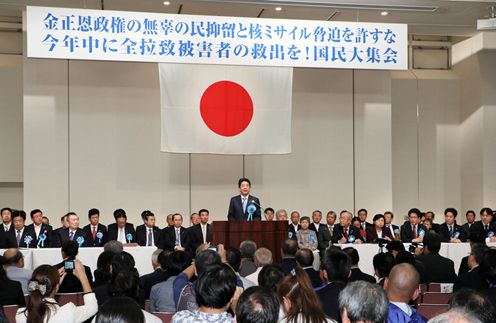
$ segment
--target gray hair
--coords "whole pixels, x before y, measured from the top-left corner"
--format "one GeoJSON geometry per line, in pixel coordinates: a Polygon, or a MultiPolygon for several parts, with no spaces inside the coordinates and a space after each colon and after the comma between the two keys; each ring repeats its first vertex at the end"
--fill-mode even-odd
{"type": "Polygon", "coordinates": [[[239,247],[241,254],[243,258],[253,258],[254,255],[256,250],[257,250],[257,246],[255,242],[251,240],[245,240],[240,243],[240,247],[239,247]]]}
{"type": "Polygon", "coordinates": [[[105,243],[104,248],[104,252],[106,251],[110,251],[114,253],[115,254],[117,254],[123,251],[123,245],[120,241],[112,240],[105,243]]]}
{"type": "Polygon", "coordinates": [[[151,258],[152,264],[159,266],[158,258],[160,253],[164,251],[163,250],[158,248],[158,249],[155,250],[152,254],[151,258]]]}
{"type": "Polygon", "coordinates": [[[356,281],[348,284],[344,290],[342,290],[339,296],[339,307],[341,314],[346,310],[348,317],[351,322],[362,321],[382,323],[387,320],[389,302],[386,294],[383,288],[379,285],[363,281],[356,281]]]}
{"type": "Polygon", "coordinates": [[[427,322],[429,323],[482,323],[478,318],[473,315],[463,311],[457,310],[450,310],[450,311],[440,314],[432,318],[427,322]]]}
{"type": "Polygon", "coordinates": [[[255,263],[258,267],[262,267],[266,265],[268,265],[272,263],[272,253],[269,249],[265,248],[261,248],[257,249],[254,255],[254,259],[255,263]]]}

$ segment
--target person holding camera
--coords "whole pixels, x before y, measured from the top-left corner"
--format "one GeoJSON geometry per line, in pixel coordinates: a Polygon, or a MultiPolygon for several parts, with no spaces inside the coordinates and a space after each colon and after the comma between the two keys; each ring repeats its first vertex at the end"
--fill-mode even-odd
{"type": "Polygon", "coordinates": [[[17,311],[16,318],[16,323],[33,322],[31,323],[54,322],[84,322],[96,314],[98,310],[98,306],[96,298],[86,274],[84,267],[78,259],[73,261],[74,267],[72,271],[74,275],[80,281],[84,295],[84,305],[78,306],[70,302],[62,306],[58,306],[55,296],[64,280],[67,276],[67,272],[63,267],[57,270],[56,266],[42,265],[35,269],[28,285],[29,297],[26,308],[21,308],[17,311]]]}
{"type": "MultiPolygon", "coordinates": [[[[66,273],[66,277],[59,287],[59,293],[74,293],[83,291],[83,287],[81,282],[79,278],[74,273],[75,259],[78,254],[78,250],[79,246],[76,242],[72,240],[68,240],[63,243],[61,250],[62,257],[64,260],[60,263],[55,265],[56,269],[64,268],[66,273]]],[[[92,276],[91,269],[87,266],[83,266],[84,271],[87,278],[91,287],[93,278],[92,276]]]]}

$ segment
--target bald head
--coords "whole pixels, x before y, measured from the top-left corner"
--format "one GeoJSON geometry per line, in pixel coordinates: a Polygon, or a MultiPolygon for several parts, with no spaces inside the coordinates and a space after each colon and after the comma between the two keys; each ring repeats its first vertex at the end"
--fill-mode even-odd
{"type": "Polygon", "coordinates": [[[392,301],[408,303],[411,299],[415,299],[418,295],[418,287],[420,278],[419,274],[415,268],[410,264],[406,263],[402,263],[394,266],[385,282],[385,287],[389,300],[392,301]]]}
{"type": "Polygon", "coordinates": [[[10,249],[5,250],[3,254],[4,260],[4,264],[10,266],[24,267],[23,256],[23,255],[18,249],[14,248],[10,248],[10,249]]]}

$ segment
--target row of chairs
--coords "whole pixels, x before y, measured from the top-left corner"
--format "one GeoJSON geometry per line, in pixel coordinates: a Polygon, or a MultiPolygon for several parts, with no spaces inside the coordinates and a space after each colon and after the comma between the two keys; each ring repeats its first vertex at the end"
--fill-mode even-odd
{"type": "Polygon", "coordinates": [[[424,284],[420,284],[420,295],[416,301],[417,310],[420,314],[429,319],[437,315],[448,311],[448,304],[452,296],[452,284],[431,283],[428,285],[424,284]]]}

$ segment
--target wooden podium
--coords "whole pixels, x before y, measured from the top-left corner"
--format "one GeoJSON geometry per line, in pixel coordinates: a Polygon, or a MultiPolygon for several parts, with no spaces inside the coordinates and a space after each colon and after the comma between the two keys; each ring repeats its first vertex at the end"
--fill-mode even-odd
{"type": "Polygon", "coordinates": [[[283,243],[288,237],[288,221],[213,221],[213,244],[223,244],[227,247],[239,248],[240,243],[245,240],[252,240],[257,244],[257,248],[264,247],[272,251],[274,262],[278,262],[281,258],[281,247],[283,243]]]}

